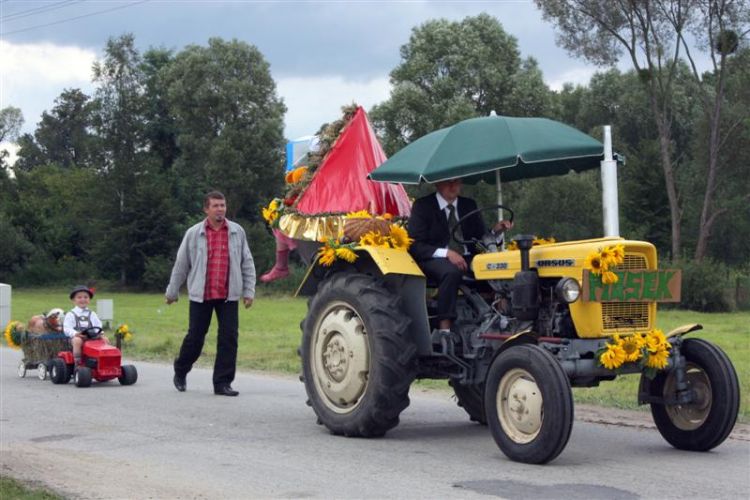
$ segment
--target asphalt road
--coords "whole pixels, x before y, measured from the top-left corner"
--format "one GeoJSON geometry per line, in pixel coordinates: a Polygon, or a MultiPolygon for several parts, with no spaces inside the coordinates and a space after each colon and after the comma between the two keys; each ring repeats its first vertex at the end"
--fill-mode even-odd
{"type": "Polygon", "coordinates": [[[134,386],[120,386],[116,381],[84,388],[37,380],[35,370],[22,379],[15,372],[22,353],[4,348],[0,351],[0,465],[3,475],[40,482],[69,498],[261,498],[274,497],[317,498],[485,498],[489,496],[513,499],[747,498],[750,488],[750,443],[745,436],[734,436],[710,453],[692,453],[672,449],[654,429],[580,421],[578,415],[568,447],[553,463],[541,467],[510,462],[496,447],[487,429],[471,422],[447,393],[415,394],[398,427],[380,439],[355,439],[332,436],[318,424],[312,411],[306,404],[303,385],[295,379],[254,373],[240,373],[233,385],[242,393],[236,398],[213,396],[210,370],[196,369],[188,376],[188,391],[180,394],[173,389],[171,366],[138,361],[139,380],[134,386]]]}

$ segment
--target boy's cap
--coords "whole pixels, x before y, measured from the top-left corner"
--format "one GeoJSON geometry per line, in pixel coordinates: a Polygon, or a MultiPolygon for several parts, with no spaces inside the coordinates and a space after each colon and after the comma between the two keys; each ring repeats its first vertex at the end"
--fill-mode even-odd
{"type": "Polygon", "coordinates": [[[87,286],[81,285],[77,285],[79,286],[74,287],[70,293],[69,298],[72,300],[75,295],[79,292],[84,292],[88,293],[89,297],[89,298],[93,298],[94,294],[87,286]]]}

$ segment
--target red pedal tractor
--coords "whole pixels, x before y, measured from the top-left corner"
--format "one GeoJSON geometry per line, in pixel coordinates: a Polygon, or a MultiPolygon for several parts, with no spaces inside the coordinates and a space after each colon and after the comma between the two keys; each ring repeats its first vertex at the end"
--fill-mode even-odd
{"type": "Polygon", "coordinates": [[[121,365],[121,351],[116,347],[108,344],[101,338],[102,328],[92,327],[84,331],[88,338],[82,346],[82,356],[80,364],[75,367],[73,353],[69,351],[60,351],[56,358],[51,361],[51,379],[54,384],[66,384],[73,377],[76,387],[87,387],[91,385],[93,379],[102,382],[117,378],[122,385],[131,385],[135,383],[138,377],[136,367],[132,365],[121,365]]]}

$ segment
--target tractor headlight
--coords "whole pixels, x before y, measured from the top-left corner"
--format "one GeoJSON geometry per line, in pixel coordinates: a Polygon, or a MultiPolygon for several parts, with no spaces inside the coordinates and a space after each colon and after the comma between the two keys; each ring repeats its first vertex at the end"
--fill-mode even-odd
{"type": "Polygon", "coordinates": [[[570,278],[562,278],[557,284],[555,288],[555,293],[559,299],[567,303],[575,302],[580,297],[580,286],[577,280],[570,278]]]}

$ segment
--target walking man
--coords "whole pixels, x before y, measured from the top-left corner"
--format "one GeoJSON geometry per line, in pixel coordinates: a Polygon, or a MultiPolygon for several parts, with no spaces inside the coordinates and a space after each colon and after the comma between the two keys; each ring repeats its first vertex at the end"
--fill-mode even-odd
{"type": "Polygon", "coordinates": [[[165,296],[167,305],[177,301],[179,289],[186,280],[189,299],[189,328],[174,364],[174,386],[180,392],[186,391],[186,377],[201,353],[214,310],[218,321],[217,350],[213,373],[214,394],[235,397],[240,393],[230,387],[235,377],[238,337],[238,301],[242,298],[245,308],[249,308],[253,302],[256,278],[253,258],[248,245],[245,232],[240,225],[226,219],[226,203],[224,195],[216,190],[205,195],[203,207],[206,218],[187,230],[180,245],[165,296]]]}

